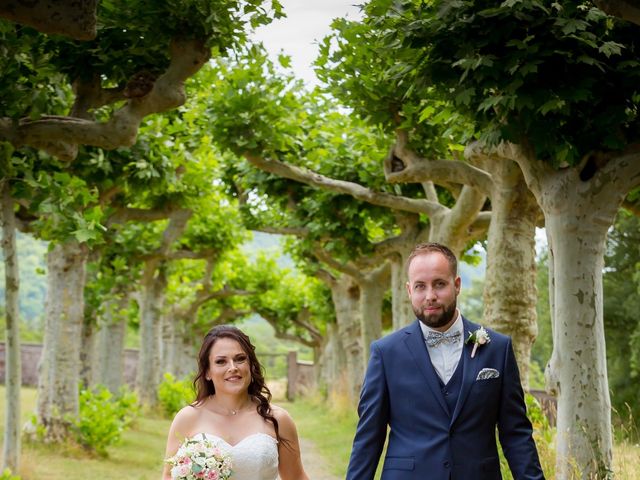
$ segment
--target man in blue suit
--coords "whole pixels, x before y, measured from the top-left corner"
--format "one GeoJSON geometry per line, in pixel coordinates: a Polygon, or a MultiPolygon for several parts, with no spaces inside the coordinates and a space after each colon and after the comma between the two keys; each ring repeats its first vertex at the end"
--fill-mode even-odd
{"type": "Polygon", "coordinates": [[[519,374],[510,338],[471,322],[462,316],[456,308],[456,299],[460,289],[456,257],[447,247],[436,243],[419,244],[409,256],[407,289],[418,321],[394,333],[372,343],[369,363],[362,388],[358,410],[360,416],[347,473],[347,480],[372,480],[388,433],[388,442],[381,480],[501,480],[496,440],[496,426],[501,445],[515,480],[544,480],[532,434],[532,426],[527,417],[519,374]]]}

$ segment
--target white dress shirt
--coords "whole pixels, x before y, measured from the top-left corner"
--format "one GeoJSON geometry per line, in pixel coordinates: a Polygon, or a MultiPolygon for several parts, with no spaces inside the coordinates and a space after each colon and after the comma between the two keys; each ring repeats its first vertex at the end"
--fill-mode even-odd
{"type": "MultiPolygon", "coordinates": [[[[460,332],[460,336],[458,341],[451,344],[443,342],[434,347],[426,346],[433,366],[436,372],[445,385],[446,385],[453,375],[458,365],[462,353],[464,338],[463,323],[459,310],[455,310],[456,319],[447,331],[442,333],[451,333],[460,332]]],[[[420,322],[420,325],[425,341],[430,331],[437,331],[420,322]]]]}

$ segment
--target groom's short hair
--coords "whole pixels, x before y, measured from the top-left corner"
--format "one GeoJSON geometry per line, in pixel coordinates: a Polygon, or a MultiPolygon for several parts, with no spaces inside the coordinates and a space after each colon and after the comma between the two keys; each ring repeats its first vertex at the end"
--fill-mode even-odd
{"type": "Polygon", "coordinates": [[[453,276],[457,277],[457,259],[454,253],[445,245],[434,242],[419,243],[414,247],[409,256],[406,263],[405,270],[407,273],[412,260],[416,257],[420,255],[432,253],[440,253],[445,256],[445,257],[449,263],[453,276]]]}

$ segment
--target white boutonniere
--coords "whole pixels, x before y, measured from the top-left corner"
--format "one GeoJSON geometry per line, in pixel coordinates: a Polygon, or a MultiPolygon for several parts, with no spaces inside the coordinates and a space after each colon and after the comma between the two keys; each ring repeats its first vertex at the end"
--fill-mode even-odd
{"type": "Polygon", "coordinates": [[[466,339],[465,344],[472,342],[473,344],[473,348],[471,354],[471,358],[474,358],[478,346],[483,345],[491,341],[490,337],[486,329],[482,326],[473,333],[469,332],[469,337],[466,339]]]}

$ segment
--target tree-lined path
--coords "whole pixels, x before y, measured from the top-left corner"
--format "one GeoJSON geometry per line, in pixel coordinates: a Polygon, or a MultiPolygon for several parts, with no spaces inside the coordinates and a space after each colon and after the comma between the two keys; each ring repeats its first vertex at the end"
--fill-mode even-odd
{"type": "Polygon", "coordinates": [[[640,325],[635,314],[640,278],[633,239],[640,202],[640,27],[632,2],[567,1],[443,2],[368,0],[358,20],[336,19],[331,36],[321,41],[315,70],[321,87],[310,89],[300,82],[284,54],[274,59],[251,36],[252,30],[286,14],[277,0],[176,0],[160,3],[114,0],[87,3],[73,23],[63,1],[56,15],[43,16],[39,2],[18,10],[0,9],[0,155],[7,353],[7,405],[3,463],[16,471],[20,462],[20,290],[18,230],[47,242],[47,303],[37,331],[43,343],[35,423],[40,439],[63,445],[77,434],[83,391],[102,385],[115,395],[124,381],[124,346],[133,343],[140,348],[135,390],[144,409],[158,408],[164,373],[180,378],[190,375],[195,343],[212,325],[237,322],[259,314],[278,338],[296,342],[314,360],[317,395],[355,407],[371,341],[414,320],[406,300],[404,262],[417,241],[446,242],[464,261],[473,263],[486,254],[481,321],[512,336],[525,388],[540,380],[539,370],[546,367],[547,389],[558,397],[555,478],[606,478],[614,466],[612,404],[623,409],[630,387],[621,374],[640,375],[636,348],[640,325]],[[246,249],[255,231],[282,235],[277,252],[246,249]],[[548,247],[546,266],[535,256],[535,227],[545,227],[548,247]],[[548,292],[536,290],[538,265],[549,269],[548,292]],[[539,337],[547,357],[530,362],[539,337]],[[616,335],[623,317],[627,338],[616,335]]]}

